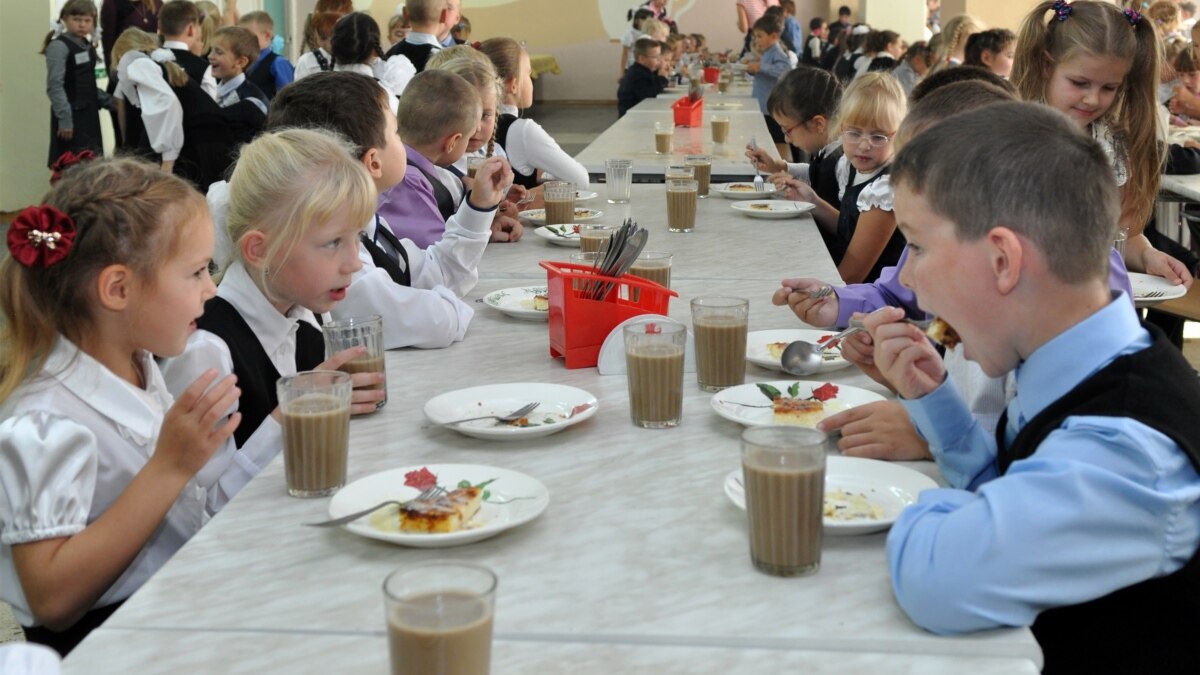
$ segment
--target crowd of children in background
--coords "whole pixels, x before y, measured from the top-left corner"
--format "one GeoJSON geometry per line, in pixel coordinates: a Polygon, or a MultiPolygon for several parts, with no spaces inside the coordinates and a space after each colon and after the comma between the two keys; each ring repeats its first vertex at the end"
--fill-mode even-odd
{"type": "MultiPolygon", "coordinates": [[[[0,490],[0,589],[32,637],[66,651],[100,623],[279,451],[278,377],[318,367],[336,368],[360,352],[324,353],[318,316],[385,315],[385,347],[441,348],[463,339],[474,313],[466,301],[487,243],[520,240],[519,211],[549,175],[587,189],[589,174],[536,122],[519,115],[533,100],[530,56],[516,39],[498,36],[473,45],[458,0],[409,0],[385,28],[346,0],[319,0],[304,26],[304,51],[294,68],[280,53],[271,15],[257,11],[224,19],[210,2],[146,2],[158,35],[134,26],[104,38],[111,90],[96,88],[98,8],[93,0],[68,0],[45,43],[54,186],[44,203],[20,213],[0,268],[4,350],[0,355],[0,476],[31,477],[0,490]],[[139,157],[101,160],[100,109],[113,111],[119,153],[139,157]]],[[[740,53],[710,51],[702,34],[683,34],[658,0],[631,11],[620,57],[618,115],[711,64],[739,64],[781,157],[754,146],[745,153],[788,197],[814,203],[813,218],[845,285],[822,295],[822,279],[786,279],[771,299],[813,326],[845,326],[855,314],[871,312],[869,332],[843,342],[843,355],[906,399],[861,406],[823,421],[846,453],[900,460],[934,456],[954,491],[928,494],[896,524],[888,543],[897,597],[916,622],[939,633],[1032,623],[1051,670],[1087,651],[1099,670],[1120,660],[1093,634],[1156,613],[1154,602],[1193,582],[1200,531],[1200,437],[1185,416],[1143,406],[1121,410],[1111,392],[1133,363],[1160,377],[1187,412],[1200,404],[1197,384],[1182,381],[1162,336],[1136,326],[1127,268],[1190,286],[1197,260],[1149,228],[1161,173],[1200,170],[1200,143],[1164,144],[1166,126],[1200,118],[1200,69],[1193,3],[1162,2],[1124,10],[1103,2],[1042,2],[1017,29],[988,28],[969,16],[931,17],[929,39],[908,44],[893,30],[853,23],[845,6],[835,21],[798,19],[793,0],[781,0],[751,20],[738,5],[747,40],[740,53]],[[1152,553],[1097,564],[1047,552],[1056,526],[1066,532],[1082,523],[1093,543],[1135,539],[1152,553]],[[933,310],[956,322],[968,347],[939,354],[899,318],[933,310]],[[1048,477],[1096,445],[1121,448],[1124,458],[1089,460],[1068,504],[1049,496],[1063,484],[1048,477]],[[1106,337],[1059,383],[1041,348],[1053,342],[1056,356],[1090,351],[1080,326],[1106,337]],[[1047,435],[1070,412],[1130,420],[1047,435]],[[1026,548],[995,549],[1005,518],[1026,548]],[[1053,326],[1040,344],[1012,326],[1033,321],[1053,326]],[[1091,600],[1105,620],[1079,623],[1079,606],[1091,600]],[[1110,466],[1131,456],[1142,474],[1132,477],[1110,466]],[[1052,407],[1039,391],[1050,384],[1069,406],[1052,407]],[[1050,168],[1036,158],[1042,144],[1054,149],[1050,168]],[[1071,316],[1054,298],[1091,310],[1071,316]]],[[[1147,621],[1138,635],[1159,654],[1188,639],[1167,621],[1147,621]]],[[[381,375],[354,374],[354,412],[374,411],[381,375]]],[[[1157,402],[1162,398],[1140,379],[1128,391],[1157,402]]]]}

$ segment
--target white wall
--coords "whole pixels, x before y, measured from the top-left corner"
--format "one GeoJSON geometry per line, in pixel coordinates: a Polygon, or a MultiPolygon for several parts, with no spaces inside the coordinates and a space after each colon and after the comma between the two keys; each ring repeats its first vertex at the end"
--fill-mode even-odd
{"type": "Polygon", "coordinates": [[[46,0],[3,0],[0,4],[0,211],[15,211],[38,201],[48,188],[49,172],[46,166],[50,129],[50,103],[45,91],[45,59],[38,53],[48,29],[53,3],[46,0]]]}

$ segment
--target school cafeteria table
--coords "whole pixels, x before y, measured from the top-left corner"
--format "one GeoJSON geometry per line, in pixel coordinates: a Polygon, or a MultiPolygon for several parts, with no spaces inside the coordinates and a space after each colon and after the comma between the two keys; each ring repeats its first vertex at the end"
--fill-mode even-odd
{"type": "MultiPolygon", "coordinates": [[[[567,369],[548,354],[546,323],[516,320],[480,303],[466,340],[445,350],[400,350],[387,353],[389,402],[380,412],[351,422],[350,482],[382,471],[439,464],[474,464],[516,471],[541,481],[549,491],[549,506],[540,517],[484,541],[446,549],[405,548],[340,530],[313,529],[301,525],[327,517],[328,499],[294,499],[285,494],[282,457],[275,460],[66,661],[67,672],[127,672],[133,662],[173,671],[186,666],[225,672],[265,663],[318,673],[379,668],[386,654],[381,594],[382,579],[395,568],[435,558],[469,559],[489,566],[498,575],[495,672],[759,672],[779,663],[817,672],[1035,672],[1042,655],[1029,629],[1002,629],[955,637],[937,637],[909,622],[893,598],[884,551],[885,534],[824,537],[822,568],[811,576],[783,579],[756,572],[749,560],[745,517],[723,494],[724,478],[739,467],[740,426],[716,415],[691,374],[686,374],[683,422],[672,430],[644,430],[630,424],[626,379],[619,375],[600,376],[594,368],[567,369]],[[436,394],[476,385],[516,382],[555,383],[585,389],[600,401],[595,416],[548,436],[510,443],[474,440],[430,422],[421,409],[436,394]]],[[[670,316],[688,323],[688,299],[701,295],[734,295],[750,299],[750,330],[798,326],[793,315],[768,300],[782,273],[837,279],[811,220],[748,221],[709,201],[702,229],[691,236],[665,233],[654,186],[638,186],[630,212],[651,231],[650,246],[677,253],[670,316]]],[[[519,243],[488,246],[472,302],[496,290],[536,283],[537,260],[562,260],[569,251],[531,235],[519,243]]],[[[851,368],[826,373],[818,379],[884,393],[882,387],[851,368]]],[[[781,379],[780,374],[748,365],[747,382],[781,379]]],[[[935,464],[915,461],[904,465],[937,477],[935,464]]]]}
{"type": "MultiPolygon", "coordinates": [[[[747,79],[739,79],[732,82],[725,93],[721,94],[716,84],[706,83],[702,85],[705,96],[718,96],[752,100],[752,82],[747,79]]],[[[690,87],[686,84],[668,86],[656,98],[674,100],[687,93],[690,87]]]]}
{"type": "Polygon", "coordinates": [[[777,160],[778,155],[761,114],[753,110],[724,110],[712,112],[705,109],[701,127],[675,127],[671,154],[655,153],[655,122],[674,123],[670,110],[646,112],[631,110],[603,132],[575,157],[593,177],[604,177],[605,160],[615,158],[633,159],[634,182],[662,182],[666,166],[683,161],[684,155],[704,153],[713,155],[713,181],[741,180],[753,175],[753,168],[745,156],[745,147],[753,138],[777,160]],[[721,145],[712,143],[711,120],[714,114],[727,116],[731,123],[727,142],[721,145]]]}
{"type": "MultiPolygon", "coordinates": [[[[1011,658],[801,650],[748,649],[694,645],[684,646],[519,640],[496,635],[493,642],[491,672],[501,675],[542,675],[568,673],[572,675],[611,675],[615,673],[744,673],[795,672],[807,675],[844,675],[860,673],[885,673],[897,675],[1037,675],[1039,669],[1028,659],[1011,658]]],[[[234,633],[207,631],[189,634],[186,648],[180,648],[173,631],[100,629],[97,637],[84,642],[62,668],[65,675],[89,675],[112,672],[196,672],[258,675],[262,673],[385,673],[389,671],[388,645],[381,626],[374,634],[234,633]]]]}

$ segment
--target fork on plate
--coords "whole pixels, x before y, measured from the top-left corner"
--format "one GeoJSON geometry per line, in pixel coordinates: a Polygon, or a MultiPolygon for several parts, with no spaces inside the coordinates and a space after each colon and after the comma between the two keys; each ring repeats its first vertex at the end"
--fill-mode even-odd
{"type": "Polygon", "coordinates": [[[1164,291],[1150,291],[1137,296],[1136,294],[1135,299],[1154,299],[1164,297],[1167,293],[1164,291]]]}
{"type": "MultiPolygon", "coordinates": [[[[754,190],[760,193],[765,192],[764,180],[763,179],[756,159],[751,161],[755,171],[755,176],[753,180],[754,190]]],[[[751,137],[751,146],[752,150],[757,150],[758,148],[756,141],[756,137],[751,137]]]]}
{"type": "Polygon", "coordinates": [[[488,415],[466,418],[452,421],[444,423],[444,426],[456,425],[461,423],[486,419],[494,419],[499,422],[506,423],[512,422],[518,420],[532,412],[538,407],[539,402],[532,402],[514,411],[504,415],[488,415]]]}
{"type": "Polygon", "coordinates": [[[412,499],[403,502],[396,500],[388,500],[377,504],[369,508],[336,518],[316,523],[307,523],[306,526],[317,527],[333,527],[347,524],[387,506],[391,505],[402,506],[413,501],[428,500],[446,493],[445,488],[435,485],[424,490],[412,499]]]}

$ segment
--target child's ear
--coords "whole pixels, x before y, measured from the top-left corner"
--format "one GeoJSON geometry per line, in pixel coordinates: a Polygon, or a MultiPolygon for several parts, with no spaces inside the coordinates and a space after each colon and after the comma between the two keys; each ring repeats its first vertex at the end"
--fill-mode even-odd
{"type": "Polygon", "coordinates": [[[381,153],[379,148],[369,148],[363,155],[361,159],[362,164],[366,167],[372,178],[377,179],[382,177],[382,162],[380,157],[381,153]]]}
{"type": "Polygon", "coordinates": [[[825,134],[828,129],[828,119],[823,115],[816,115],[809,120],[805,125],[815,134],[825,134]]]}
{"type": "Polygon", "coordinates": [[[444,140],[442,153],[447,154],[453,151],[455,147],[465,135],[459,131],[459,133],[455,133],[448,136],[444,140]]]}
{"type": "Polygon", "coordinates": [[[262,268],[267,266],[268,244],[266,234],[259,230],[250,230],[242,236],[238,243],[242,258],[249,266],[256,268],[262,268]]]}
{"type": "Polygon", "coordinates": [[[1004,226],[997,226],[987,233],[986,237],[990,247],[990,258],[989,262],[996,286],[996,291],[1002,295],[1006,295],[1015,289],[1021,277],[1025,242],[1013,230],[1004,226]]]}
{"type": "Polygon", "coordinates": [[[96,283],[97,298],[101,306],[108,311],[123,311],[130,306],[132,299],[131,295],[134,278],[132,271],[124,265],[114,264],[106,267],[97,275],[96,283]]]}

